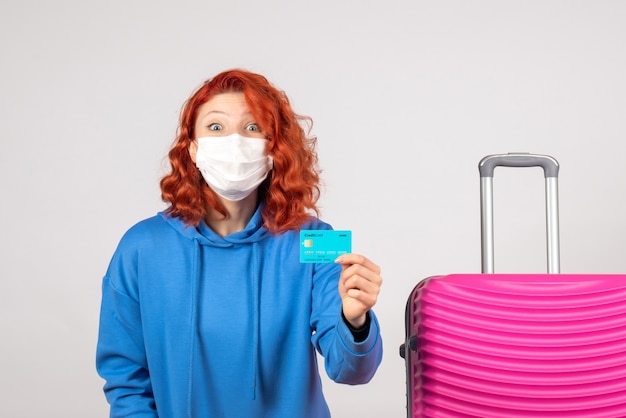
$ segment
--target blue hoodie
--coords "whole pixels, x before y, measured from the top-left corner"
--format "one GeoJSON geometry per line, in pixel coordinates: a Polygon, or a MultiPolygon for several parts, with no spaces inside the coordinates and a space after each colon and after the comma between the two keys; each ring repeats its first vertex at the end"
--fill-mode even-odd
{"type": "MultiPolygon", "coordinates": [[[[244,231],[221,237],[203,223],[197,227],[188,227],[179,219],[161,213],[132,227],[121,240],[104,278],[97,357],[97,371],[106,381],[104,390],[111,407],[111,417],[273,417],[330,417],[323,395],[315,350],[322,354],[328,376],[337,383],[362,384],[371,379],[381,361],[382,345],[378,323],[372,311],[368,338],[357,343],[341,316],[341,302],[338,292],[339,264],[303,264],[299,262],[299,231],[290,231],[276,236],[264,228],[259,207],[244,231]]],[[[313,218],[302,229],[331,229],[329,225],[313,218]]]]}

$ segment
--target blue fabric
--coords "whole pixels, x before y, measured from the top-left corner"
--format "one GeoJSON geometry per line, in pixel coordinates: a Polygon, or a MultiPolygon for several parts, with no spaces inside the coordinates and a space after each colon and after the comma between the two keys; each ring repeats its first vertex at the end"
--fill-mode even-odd
{"type": "MultiPolygon", "coordinates": [[[[382,345],[378,323],[372,311],[368,339],[357,344],[341,316],[341,302],[337,289],[340,266],[335,264],[300,264],[299,259],[299,231],[291,231],[278,235],[271,234],[262,225],[259,209],[244,230],[222,238],[203,223],[195,229],[161,213],[132,227],[121,240],[104,278],[99,336],[96,359],[98,372],[106,381],[104,390],[111,407],[111,417],[329,417],[330,413],[323,397],[315,350],[322,354],[328,376],[338,383],[359,384],[370,381],[381,361],[382,345]]],[[[330,229],[329,225],[313,218],[302,229],[330,229]]]]}

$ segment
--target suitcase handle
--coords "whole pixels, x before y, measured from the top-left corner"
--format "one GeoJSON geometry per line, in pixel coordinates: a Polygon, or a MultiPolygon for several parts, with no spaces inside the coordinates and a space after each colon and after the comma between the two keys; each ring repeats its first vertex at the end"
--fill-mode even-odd
{"type": "Polygon", "coordinates": [[[481,202],[481,252],[482,260],[481,265],[482,273],[489,274],[494,273],[494,239],[493,216],[493,181],[494,169],[499,166],[514,167],[542,167],[544,171],[546,196],[547,270],[551,274],[558,274],[560,270],[560,264],[558,204],[558,179],[559,165],[556,159],[550,156],[525,153],[510,153],[508,154],[490,155],[485,157],[479,162],[481,202]]]}
{"type": "Polygon", "coordinates": [[[545,178],[554,177],[558,177],[559,165],[555,159],[549,156],[524,153],[508,153],[510,154],[491,155],[482,159],[479,164],[480,177],[493,177],[495,167],[499,166],[514,167],[543,167],[545,178]]]}

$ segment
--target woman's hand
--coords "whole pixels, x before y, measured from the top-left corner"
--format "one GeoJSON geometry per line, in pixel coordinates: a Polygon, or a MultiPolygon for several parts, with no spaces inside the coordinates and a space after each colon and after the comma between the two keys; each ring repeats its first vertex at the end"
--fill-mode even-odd
{"type": "Polygon", "coordinates": [[[342,265],[342,270],[339,282],[339,291],[342,301],[344,316],[351,326],[356,329],[360,328],[364,325],[366,318],[366,313],[376,304],[382,281],[380,274],[381,268],[364,256],[357,254],[346,254],[337,258],[335,262],[342,265]]]}

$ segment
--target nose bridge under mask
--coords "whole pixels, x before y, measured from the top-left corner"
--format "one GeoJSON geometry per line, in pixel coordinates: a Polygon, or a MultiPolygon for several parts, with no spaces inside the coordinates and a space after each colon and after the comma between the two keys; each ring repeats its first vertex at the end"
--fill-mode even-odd
{"type": "Polygon", "coordinates": [[[236,144],[230,149],[234,150],[233,155],[236,161],[243,161],[241,162],[256,160],[266,156],[267,140],[263,138],[258,138],[244,137],[235,133],[236,137],[231,140],[236,144]]]}

